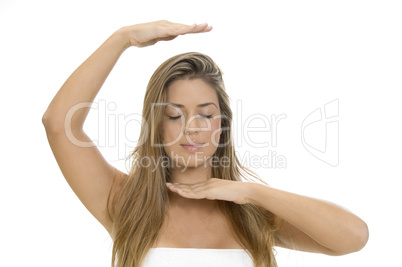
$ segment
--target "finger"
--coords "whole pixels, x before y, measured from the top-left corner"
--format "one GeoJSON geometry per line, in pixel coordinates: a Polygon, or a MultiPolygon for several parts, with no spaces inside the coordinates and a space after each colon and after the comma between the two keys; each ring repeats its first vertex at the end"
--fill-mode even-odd
{"type": "Polygon", "coordinates": [[[195,192],[199,192],[204,191],[208,189],[208,186],[206,185],[199,185],[190,189],[195,192]]]}
{"type": "Polygon", "coordinates": [[[184,192],[188,194],[191,193],[196,193],[201,191],[203,187],[195,185],[171,184],[167,184],[168,188],[174,192],[179,193],[179,190],[184,192]]]}
{"type": "Polygon", "coordinates": [[[197,199],[204,199],[205,197],[205,192],[203,191],[196,192],[193,190],[189,188],[177,188],[177,193],[184,197],[188,198],[197,199]]]}
{"type": "Polygon", "coordinates": [[[168,187],[171,191],[180,195],[183,197],[190,198],[197,198],[195,199],[204,198],[199,195],[198,195],[187,188],[180,188],[173,186],[168,186],[168,187]]]}
{"type": "Polygon", "coordinates": [[[176,190],[182,190],[186,188],[187,190],[189,187],[189,185],[185,185],[181,184],[182,185],[176,184],[170,184],[166,185],[171,189],[176,190]]]}
{"type": "Polygon", "coordinates": [[[197,25],[196,29],[195,27],[195,32],[206,32],[212,30],[212,26],[209,26],[208,23],[205,23],[197,25]]]}
{"type": "Polygon", "coordinates": [[[177,33],[181,35],[192,33],[196,33],[207,32],[212,30],[212,26],[208,26],[207,22],[202,24],[199,24],[187,25],[180,28],[177,33]]]}
{"type": "Polygon", "coordinates": [[[188,188],[193,190],[204,186],[206,185],[208,181],[203,181],[205,182],[202,182],[194,184],[186,184],[176,183],[172,184],[173,187],[180,188],[188,188]]]}
{"type": "Polygon", "coordinates": [[[194,198],[198,199],[205,198],[208,193],[208,186],[206,185],[194,185],[190,186],[173,186],[174,190],[177,190],[178,193],[182,193],[183,194],[187,197],[194,198]]]}
{"type": "Polygon", "coordinates": [[[196,24],[190,25],[169,22],[169,24],[166,24],[165,27],[167,27],[167,33],[172,36],[182,35],[194,30],[195,29],[197,25],[196,24]]]}
{"type": "Polygon", "coordinates": [[[183,190],[179,188],[171,185],[167,185],[167,187],[168,187],[170,191],[177,193],[180,193],[178,192],[183,190]]]}

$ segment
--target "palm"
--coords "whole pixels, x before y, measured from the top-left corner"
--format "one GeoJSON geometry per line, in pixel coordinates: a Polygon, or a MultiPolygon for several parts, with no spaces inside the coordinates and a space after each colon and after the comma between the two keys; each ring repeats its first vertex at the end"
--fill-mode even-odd
{"type": "Polygon", "coordinates": [[[231,201],[237,204],[244,204],[247,202],[245,193],[248,183],[237,181],[233,181],[216,178],[209,178],[207,181],[195,184],[169,184],[167,185],[170,190],[181,195],[182,196],[188,198],[199,199],[220,200],[231,201]]]}

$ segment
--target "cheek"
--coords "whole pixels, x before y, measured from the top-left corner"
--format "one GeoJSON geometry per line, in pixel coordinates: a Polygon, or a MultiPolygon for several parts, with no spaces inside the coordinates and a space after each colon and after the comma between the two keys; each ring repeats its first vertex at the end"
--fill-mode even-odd
{"type": "Polygon", "coordinates": [[[180,124],[172,123],[163,123],[163,134],[162,132],[164,142],[166,143],[176,139],[180,136],[181,130],[180,124]]]}
{"type": "Polygon", "coordinates": [[[220,137],[221,131],[221,120],[216,120],[212,122],[211,129],[211,138],[213,142],[213,145],[216,146],[219,144],[220,137]]]}

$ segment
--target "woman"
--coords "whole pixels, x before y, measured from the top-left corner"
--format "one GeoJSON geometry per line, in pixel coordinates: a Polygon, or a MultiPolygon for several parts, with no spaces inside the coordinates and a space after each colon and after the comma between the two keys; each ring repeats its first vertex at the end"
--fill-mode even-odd
{"type": "MultiPolygon", "coordinates": [[[[171,40],[182,34],[209,32],[212,28],[206,24],[183,25],[164,20],[125,27],[118,30],[97,49],[68,79],[53,99],[42,118],[50,145],[61,170],[67,181],[84,205],[106,229],[114,240],[112,266],[156,266],[161,257],[179,252],[169,263],[164,259],[163,266],[180,266],[180,255],[201,255],[204,260],[214,256],[215,263],[222,260],[219,266],[226,265],[233,259],[245,259],[230,266],[276,266],[273,246],[332,255],[341,255],[357,251],[364,247],[368,239],[368,226],[357,216],[334,204],[272,188],[267,185],[253,172],[241,165],[235,154],[231,125],[232,113],[220,70],[209,57],[200,53],[186,53],[169,58],[157,69],[151,78],[146,91],[143,109],[143,123],[138,144],[131,156],[133,165],[128,175],[107,163],[82,129],[91,103],[120,56],[130,46],[144,47],[152,45],[161,40],[171,40]],[[250,174],[263,183],[253,183],[245,174],[250,174]],[[241,177],[250,181],[243,183],[241,177]]],[[[185,266],[197,266],[195,262],[189,261],[185,266]]]]}

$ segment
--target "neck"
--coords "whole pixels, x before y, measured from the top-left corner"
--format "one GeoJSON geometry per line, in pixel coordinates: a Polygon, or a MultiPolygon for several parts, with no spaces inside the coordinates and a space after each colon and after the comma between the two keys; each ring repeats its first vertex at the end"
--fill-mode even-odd
{"type": "MultiPolygon", "coordinates": [[[[172,183],[193,184],[200,183],[208,180],[211,176],[211,168],[199,167],[193,167],[189,168],[183,169],[177,168],[170,168],[170,180],[172,183]]],[[[168,191],[170,202],[174,206],[183,208],[185,211],[189,208],[195,208],[200,211],[205,210],[210,210],[216,208],[216,201],[207,199],[195,199],[187,198],[183,197],[176,193],[172,192],[169,189],[168,191]]]]}
{"type": "Polygon", "coordinates": [[[200,167],[189,167],[185,168],[171,168],[170,171],[170,179],[172,183],[194,184],[203,182],[210,178],[211,178],[211,170],[210,168],[200,167]]]}

